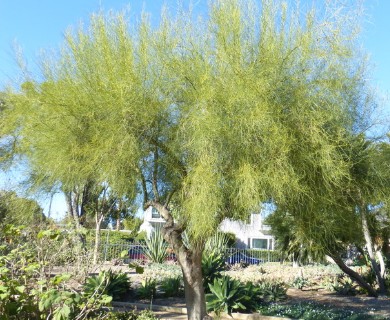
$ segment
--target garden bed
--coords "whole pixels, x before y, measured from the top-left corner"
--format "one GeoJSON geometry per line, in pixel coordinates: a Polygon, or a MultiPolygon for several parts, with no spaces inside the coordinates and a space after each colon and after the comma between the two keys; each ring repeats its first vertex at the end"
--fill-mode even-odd
{"type": "MultiPolygon", "coordinates": [[[[260,266],[250,267],[240,270],[226,272],[233,277],[240,275],[245,279],[252,280],[271,279],[288,282],[298,275],[303,275],[310,280],[311,286],[304,287],[303,290],[293,288],[289,288],[287,292],[287,300],[273,304],[272,307],[279,306],[289,308],[309,308],[325,310],[334,310],[339,313],[342,320],[342,314],[349,315],[353,313],[356,315],[354,319],[390,319],[390,297],[385,297],[375,298],[364,295],[350,296],[344,296],[321,288],[318,284],[321,279],[328,276],[336,276],[340,271],[333,266],[315,266],[300,268],[293,268],[287,265],[283,266],[279,264],[268,264],[260,266]]],[[[126,266],[116,267],[116,268],[128,273],[134,286],[147,277],[159,274],[177,274],[177,266],[172,266],[169,268],[165,266],[161,267],[164,270],[156,270],[156,266],[145,270],[144,274],[137,274],[134,269],[130,269],[126,266]]],[[[156,298],[152,301],[148,300],[139,300],[132,296],[127,297],[128,302],[145,304],[145,305],[164,306],[185,309],[185,298],[156,298]]],[[[109,267],[108,265],[103,267],[104,269],[109,267]]]]}

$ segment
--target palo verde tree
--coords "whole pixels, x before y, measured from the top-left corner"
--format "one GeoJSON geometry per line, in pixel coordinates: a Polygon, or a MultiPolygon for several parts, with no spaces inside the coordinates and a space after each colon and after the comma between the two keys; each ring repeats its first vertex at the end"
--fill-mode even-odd
{"type": "Polygon", "coordinates": [[[162,230],[164,237],[174,249],[183,272],[189,319],[202,319],[206,314],[201,268],[201,258],[206,239],[212,235],[224,218],[243,219],[259,208],[260,203],[271,199],[278,205],[292,199],[294,204],[313,188],[325,191],[341,183],[349,171],[337,149],[345,135],[353,108],[346,94],[362,76],[362,70],[355,56],[353,14],[346,16],[331,10],[319,15],[313,10],[303,14],[302,8],[289,8],[274,1],[262,1],[260,10],[254,1],[211,1],[207,19],[194,20],[189,12],[179,12],[176,19],[163,14],[160,25],[153,30],[146,16],[130,27],[123,15],[93,15],[89,26],[67,33],[64,46],[56,57],[50,56],[42,61],[43,75],[35,80],[27,79],[18,93],[9,93],[5,129],[19,136],[19,150],[29,158],[30,164],[64,186],[82,185],[86,180],[106,183],[120,196],[137,189],[142,196],[144,207],[152,206],[157,209],[166,222],[162,230]],[[187,247],[181,236],[185,230],[192,246],[187,247]]]}

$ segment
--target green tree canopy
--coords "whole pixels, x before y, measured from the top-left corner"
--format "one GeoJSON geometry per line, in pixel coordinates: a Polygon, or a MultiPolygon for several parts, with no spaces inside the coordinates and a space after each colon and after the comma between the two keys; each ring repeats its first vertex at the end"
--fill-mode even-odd
{"type": "Polygon", "coordinates": [[[36,201],[18,196],[15,192],[11,191],[6,191],[2,190],[4,191],[0,191],[0,224],[13,224],[17,226],[23,225],[28,226],[34,225],[44,221],[45,219],[42,209],[36,201]]]}

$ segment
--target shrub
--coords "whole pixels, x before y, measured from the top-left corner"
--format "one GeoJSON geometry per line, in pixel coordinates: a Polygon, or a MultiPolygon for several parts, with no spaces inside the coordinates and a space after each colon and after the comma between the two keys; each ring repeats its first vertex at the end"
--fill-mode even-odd
{"type": "Polygon", "coordinates": [[[97,275],[87,278],[86,282],[84,285],[84,290],[87,294],[91,295],[97,292],[100,294],[105,294],[111,296],[115,300],[120,299],[125,293],[129,291],[130,287],[130,281],[126,274],[121,272],[116,274],[112,272],[112,269],[107,271],[102,271],[97,275]]]}
{"type": "Polygon", "coordinates": [[[265,302],[271,302],[282,301],[287,299],[287,286],[282,282],[263,282],[258,285],[260,289],[260,295],[259,297],[265,302]]]}
{"type": "Polygon", "coordinates": [[[333,286],[334,291],[342,295],[356,295],[358,292],[357,286],[358,285],[354,284],[353,280],[348,277],[344,275],[342,275],[337,279],[337,283],[333,286]]]}
{"type": "Polygon", "coordinates": [[[141,286],[138,288],[137,293],[138,297],[142,299],[152,299],[156,296],[157,284],[156,280],[151,278],[146,278],[143,282],[142,280],[141,286]]]}
{"type": "MultiPolygon", "coordinates": [[[[104,244],[115,245],[119,243],[129,242],[134,240],[134,238],[130,233],[126,232],[119,231],[113,230],[101,230],[100,232],[102,245],[104,244]]],[[[95,230],[93,229],[88,229],[86,235],[86,239],[87,243],[94,243],[95,239],[95,230]]]]}
{"type": "Polygon", "coordinates": [[[300,276],[294,279],[291,285],[292,285],[292,287],[302,290],[305,286],[309,286],[310,285],[310,281],[307,278],[300,276]]]}
{"type": "Polygon", "coordinates": [[[183,287],[181,277],[176,277],[172,278],[168,278],[164,279],[161,283],[161,289],[165,297],[178,297],[183,295],[183,287]]]}
{"type": "Polygon", "coordinates": [[[144,310],[140,312],[137,318],[137,320],[156,320],[158,319],[154,314],[152,311],[148,310],[144,310]]]}

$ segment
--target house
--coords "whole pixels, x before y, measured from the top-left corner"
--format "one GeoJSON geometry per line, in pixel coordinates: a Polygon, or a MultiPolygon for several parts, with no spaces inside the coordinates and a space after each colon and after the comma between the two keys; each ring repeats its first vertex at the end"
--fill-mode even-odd
{"type": "MultiPolygon", "coordinates": [[[[240,248],[257,249],[263,249],[274,250],[275,242],[274,238],[270,233],[270,227],[263,224],[264,216],[264,212],[251,214],[248,222],[238,221],[234,221],[226,218],[220,225],[220,230],[224,232],[229,232],[235,234],[236,238],[236,247],[240,248]]],[[[140,231],[146,231],[148,238],[154,229],[162,226],[165,221],[160,215],[156,209],[152,207],[150,207],[144,211],[144,221],[140,227],[140,231]]]]}
{"type": "Polygon", "coordinates": [[[236,221],[228,219],[223,220],[219,228],[221,231],[226,232],[234,233],[236,237],[236,247],[240,248],[253,249],[261,249],[274,250],[275,241],[273,236],[270,233],[270,227],[264,224],[263,223],[263,213],[251,213],[248,223],[241,221],[236,221]]]}
{"type": "Polygon", "coordinates": [[[140,232],[145,231],[149,239],[150,235],[154,229],[157,229],[161,227],[165,222],[165,221],[160,215],[158,211],[154,208],[150,206],[144,212],[144,220],[140,227],[139,233],[140,232]]]}

